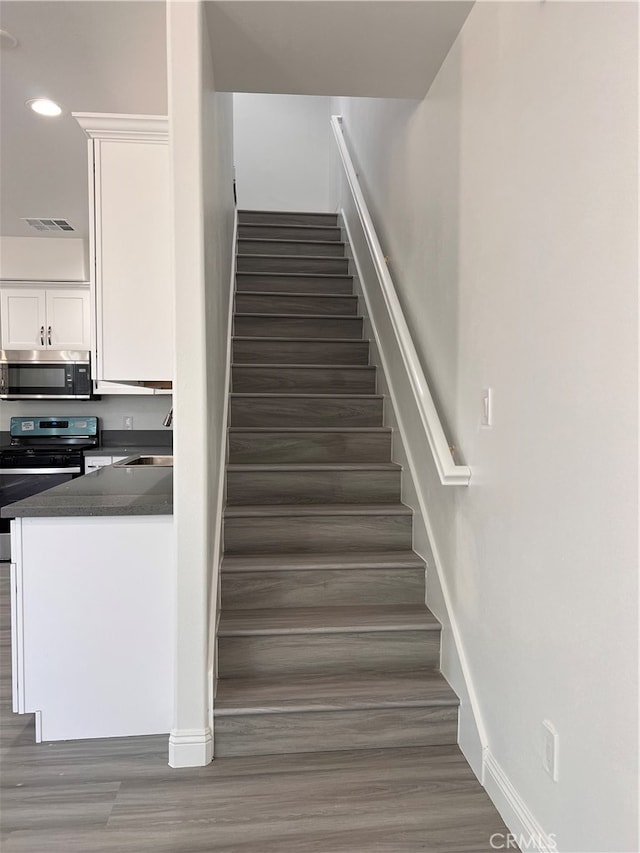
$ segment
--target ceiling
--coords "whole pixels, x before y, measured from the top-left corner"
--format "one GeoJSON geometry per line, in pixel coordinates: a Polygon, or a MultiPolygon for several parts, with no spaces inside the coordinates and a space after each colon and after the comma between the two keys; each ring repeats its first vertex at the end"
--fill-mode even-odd
{"type": "MultiPolygon", "coordinates": [[[[27,2],[23,0],[0,2],[0,28],[9,31],[18,41],[17,48],[0,50],[0,233],[4,236],[40,236],[22,221],[21,217],[66,218],[77,228],[68,237],[88,236],[87,140],[70,111],[167,114],[165,3],[146,0],[139,2],[105,2],[98,0],[27,2]],[[53,99],[66,109],[63,116],[53,119],[40,117],[24,106],[26,100],[41,96],[53,99]]],[[[41,236],[65,239],[65,235],[45,232],[41,236]]]]}
{"type": "Polygon", "coordinates": [[[461,0],[317,0],[279,0],[206,0],[206,9],[216,87],[219,91],[228,91],[400,98],[424,98],[474,3],[461,0]]]}
{"type": "MultiPolygon", "coordinates": [[[[70,112],[102,112],[156,114],[167,113],[166,6],[163,0],[1,0],[0,28],[11,33],[19,43],[14,49],[0,48],[0,232],[1,236],[39,236],[21,218],[67,218],[76,228],[68,237],[88,237],[87,160],[86,139],[70,112]],[[64,115],[54,119],[43,118],[24,107],[26,99],[48,96],[64,107],[64,115]]],[[[221,91],[423,98],[474,3],[461,0],[293,0],[205,0],[216,86],[221,91]]]]}

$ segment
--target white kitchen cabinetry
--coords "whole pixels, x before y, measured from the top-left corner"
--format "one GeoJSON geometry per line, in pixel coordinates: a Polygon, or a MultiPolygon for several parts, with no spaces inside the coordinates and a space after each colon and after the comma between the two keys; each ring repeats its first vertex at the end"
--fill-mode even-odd
{"type": "Polygon", "coordinates": [[[90,350],[90,288],[70,287],[0,287],[0,348],[6,350],[90,350]]]}
{"type": "Polygon", "coordinates": [[[171,382],[173,370],[173,296],[168,123],[165,117],[91,114],[73,114],[89,138],[91,241],[90,250],[96,310],[94,353],[95,375],[100,393],[108,393],[108,383],[171,382]]]}
{"type": "Polygon", "coordinates": [[[127,457],[121,455],[109,456],[91,456],[87,455],[85,458],[85,474],[90,473],[103,467],[108,466],[127,457]]]}
{"type": "Polygon", "coordinates": [[[152,516],[19,518],[12,521],[11,603],[13,711],[20,714],[36,712],[36,741],[135,736],[168,733],[173,721],[175,630],[174,553],[175,540],[172,516],[152,516]]]}

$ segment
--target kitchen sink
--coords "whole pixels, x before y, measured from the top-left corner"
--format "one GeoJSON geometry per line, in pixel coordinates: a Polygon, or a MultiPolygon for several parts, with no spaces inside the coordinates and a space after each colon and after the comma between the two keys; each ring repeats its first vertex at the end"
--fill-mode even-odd
{"type": "Polygon", "coordinates": [[[124,459],[114,464],[114,467],[135,467],[144,466],[173,467],[173,455],[139,455],[124,459]]]}

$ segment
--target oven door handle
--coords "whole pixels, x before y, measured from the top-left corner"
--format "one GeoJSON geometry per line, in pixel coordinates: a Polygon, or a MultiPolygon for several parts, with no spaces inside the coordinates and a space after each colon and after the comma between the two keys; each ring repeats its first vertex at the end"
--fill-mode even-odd
{"type": "Polygon", "coordinates": [[[82,473],[82,470],[80,466],[71,466],[73,467],[53,468],[38,468],[34,467],[30,468],[4,468],[0,469],[0,476],[7,476],[17,474],[29,474],[33,475],[42,474],[67,474],[82,473]]]}
{"type": "Polygon", "coordinates": [[[84,394],[80,395],[76,394],[46,394],[6,393],[0,393],[0,399],[9,401],[26,400],[87,400],[91,399],[90,394],[84,394]]]}

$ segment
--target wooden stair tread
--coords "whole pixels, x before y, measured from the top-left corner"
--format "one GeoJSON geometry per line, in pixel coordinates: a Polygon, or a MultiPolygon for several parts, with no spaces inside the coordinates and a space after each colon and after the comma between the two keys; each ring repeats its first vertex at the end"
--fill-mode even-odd
{"type": "Polygon", "coordinates": [[[288,215],[292,216],[309,217],[317,216],[326,217],[337,219],[337,213],[324,211],[300,211],[290,210],[242,208],[237,210],[239,216],[246,214],[253,215],[281,216],[288,215]]]}
{"type": "Polygon", "coordinates": [[[345,369],[371,372],[376,370],[375,365],[343,364],[294,363],[278,362],[232,362],[231,367],[234,368],[261,369],[268,368],[292,370],[340,370],[345,369]]]}
{"type": "Polygon", "coordinates": [[[311,231],[319,229],[331,230],[337,233],[341,233],[341,229],[339,225],[331,225],[327,224],[323,225],[296,224],[286,225],[275,223],[263,222],[265,223],[238,223],[244,229],[253,227],[260,228],[267,228],[280,229],[284,228],[291,229],[300,229],[303,234],[305,230],[311,231]]]}
{"type": "MultiPolygon", "coordinates": [[[[323,290],[322,292],[316,291],[281,291],[277,292],[260,290],[256,291],[250,290],[243,290],[241,291],[236,291],[236,295],[245,296],[258,296],[262,297],[274,295],[280,297],[286,296],[291,297],[330,298],[328,299],[341,298],[359,298],[352,293],[342,293],[338,291],[323,290]]],[[[273,274],[278,278],[285,274],[273,274]]],[[[241,273],[244,275],[252,275],[256,273],[241,273]]],[[[259,273],[259,275],[266,275],[272,273],[259,273]]],[[[342,278],[340,275],[335,277],[342,278]]]]}
{"type": "MultiPolygon", "coordinates": [[[[353,280],[353,275],[336,273],[326,273],[308,272],[302,273],[286,271],[281,272],[269,271],[238,271],[236,275],[247,276],[282,278],[315,278],[323,280],[327,279],[332,280],[353,280]]],[[[346,295],[353,295],[351,294],[343,294],[346,295]]]]}
{"type": "Polygon", "coordinates": [[[325,343],[341,345],[347,343],[368,344],[370,341],[360,340],[349,340],[333,338],[319,337],[291,337],[277,336],[271,337],[256,335],[257,336],[237,335],[232,335],[232,342],[242,341],[280,343],[325,343]]]}
{"type": "Polygon", "coordinates": [[[261,434],[278,433],[326,433],[335,434],[346,433],[350,434],[355,433],[370,433],[379,434],[392,432],[392,428],[387,426],[375,427],[329,427],[315,426],[307,427],[290,427],[284,426],[280,427],[268,426],[270,427],[230,426],[228,432],[239,433],[257,433],[261,434]]]}
{"type": "Polygon", "coordinates": [[[225,518],[260,517],[328,516],[367,515],[376,516],[403,515],[412,515],[412,509],[401,503],[391,504],[348,504],[316,504],[296,505],[292,504],[242,505],[227,506],[224,511],[225,518]]]}
{"type": "Polygon", "coordinates": [[[382,570],[405,569],[424,569],[425,562],[414,551],[396,551],[394,552],[362,552],[335,554],[318,554],[293,553],[257,555],[225,555],[222,562],[222,572],[289,571],[362,570],[378,569],[382,570]]]}
{"type": "MultiPolygon", "coordinates": [[[[237,259],[254,258],[258,258],[262,259],[266,258],[271,260],[278,259],[285,259],[288,261],[293,259],[298,260],[343,261],[347,263],[350,259],[344,256],[336,255],[286,255],[268,254],[245,252],[237,252],[237,259]]],[[[245,273],[241,269],[240,272],[245,273]]],[[[282,242],[280,241],[272,241],[275,242],[282,242]]]]}
{"type": "Polygon", "coordinates": [[[345,294],[325,292],[315,293],[302,292],[274,291],[265,292],[263,291],[253,291],[245,290],[237,294],[244,298],[252,296],[263,298],[269,298],[273,297],[282,298],[294,298],[317,299],[344,299],[357,300],[358,296],[354,294],[345,294]]]}
{"type": "MultiPolygon", "coordinates": [[[[341,315],[311,314],[264,313],[248,312],[235,312],[235,318],[248,317],[256,318],[287,319],[293,318],[299,320],[307,319],[318,320],[361,320],[364,318],[360,315],[352,314],[341,315]]],[[[343,340],[334,337],[332,340],[343,340]]],[[[252,337],[246,335],[242,337],[252,337]]]]}
{"type": "MultiPolygon", "coordinates": [[[[319,227],[341,231],[340,225],[323,225],[323,226],[303,224],[297,224],[289,226],[285,226],[275,223],[239,223],[244,227],[250,227],[256,225],[259,227],[265,227],[280,228],[282,227],[315,229],[319,227]]],[[[293,214],[293,211],[249,211],[239,210],[238,214],[251,213],[276,213],[282,215],[293,214]]],[[[319,212],[311,213],[311,215],[329,216],[336,217],[338,214],[326,214],[319,212]]],[[[305,213],[298,213],[295,215],[305,215],[305,213]]]]}
{"type": "Polygon", "coordinates": [[[219,679],[217,686],[214,711],[215,716],[228,716],[244,714],[297,713],[327,711],[380,709],[389,708],[459,706],[459,699],[439,671],[425,669],[420,671],[338,675],[292,676],[286,679],[272,677],[219,679]]]}
{"type": "Polygon", "coordinates": [[[310,472],[339,471],[355,472],[360,471],[396,471],[401,470],[401,466],[394,462],[348,463],[331,462],[327,463],[297,463],[229,463],[226,471],[237,472],[247,472],[254,471],[263,473],[268,472],[279,472],[306,471],[310,472]]]}
{"type": "Polygon", "coordinates": [[[270,237],[251,236],[247,237],[237,237],[238,244],[248,241],[251,242],[263,242],[269,244],[276,244],[286,243],[299,244],[297,243],[324,245],[337,246],[344,245],[343,241],[308,239],[303,239],[270,237]]]}
{"type": "Polygon", "coordinates": [[[321,399],[349,398],[366,399],[383,399],[383,395],[377,394],[364,394],[355,392],[337,393],[318,393],[304,392],[298,393],[274,391],[272,392],[231,392],[229,397],[249,398],[298,398],[321,399]]]}
{"type": "Polygon", "coordinates": [[[271,609],[222,611],[220,619],[218,633],[219,637],[331,634],[409,631],[440,631],[441,625],[423,604],[411,605],[376,605],[333,607],[273,608],[271,609]]]}

